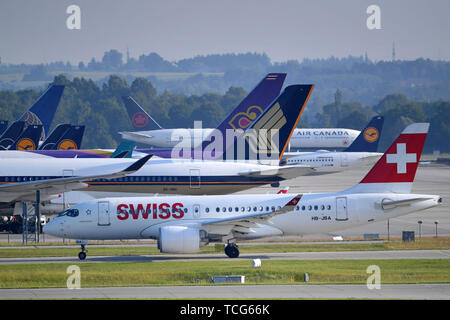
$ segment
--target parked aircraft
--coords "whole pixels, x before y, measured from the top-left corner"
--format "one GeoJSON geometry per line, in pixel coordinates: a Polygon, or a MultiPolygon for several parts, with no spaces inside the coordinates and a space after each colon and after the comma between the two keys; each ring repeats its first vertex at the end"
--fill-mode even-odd
{"type": "MultiPolygon", "coordinates": [[[[280,181],[297,177],[312,172],[311,168],[299,166],[276,166],[260,164],[259,160],[251,162],[239,161],[216,161],[173,159],[152,159],[151,166],[147,165],[137,172],[116,178],[104,177],[85,179],[92,170],[95,176],[103,171],[110,172],[112,168],[131,164],[130,159],[65,159],[51,158],[32,153],[35,157],[20,157],[23,152],[14,157],[13,151],[8,151],[13,156],[0,158],[0,200],[8,209],[22,201],[32,201],[36,187],[32,188],[31,193],[21,185],[25,182],[45,180],[41,197],[49,199],[58,194],[76,189],[82,191],[187,194],[219,194],[230,193],[266,184],[278,186],[280,181]],[[70,176],[76,183],[64,181],[70,176]],[[59,182],[59,178],[63,180],[53,187],[52,182],[59,182]]],[[[313,87],[312,85],[294,85],[287,87],[257,119],[253,122],[248,130],[255,128],[262,130],[278,129],[280,145],[270,154],[274,156],[274,160],[277,164],[286,147],[293,129],[298,121],[313,87]]],[[[246,151],[255,147],[257,156],[262,157],[267,150],[268,143],[262,143],[262,149],[243,138],[246,151]]],[[[226,152],[233,153],[235,149],[233,144],[226,152]]],[[[71,203],[69,196],[67,203],[71,203]]]]}
{"type": "Polygon", "coordinates": [[[289,235],[303,235],[329,232],[396,217],[436,206],[443,202],[439,195],[410,194],[421,154],[429,127],[429,123],[416,123],[406,127],[386,152],[359,183],[349,189],[336,193],[314,194],[287,194],[203,196],[131,197],[97,199],[78,204],[66,210],[43,227],[46,233],[60,237],[82,240],[82,250],[79,254],[80,259],[86,259],[85,240],[140,239],[157,239],[160,251],[164,253],[185,253],[198,252],[200,247],[212,242],[226,243],[225,254],[229,257],[234,258],[240,256],[235,240],[254,239],[270,236],[289,235]]]}
{"type": "Polygon", "coordinates": [[[376,152],[381,135],[384,118],[381,116],[375,116],[361,132],[359,135],[348,148],[340,152],[333,151],[321,150],[314,152],[286,152],[281,164],[292,165],[298,164],[312,166],[316,171],[312,174],[321,174],[337,172],[365,165],[372,165],[384,154],[376,152]]]}
{"type": "MultiPolygon", "coordinates": [[[[172,148],[177,146],[181,141],[177,139],[179,130],[184,130],[188,132],[191,137],[198,136],[205,138],[211,135],[214,129],[210,128],[188,129],[163,129],[132,97],[127,97],[124,101],[127,108],[130,119],[133,124],[135,129],[141,131],[129,132],[120,132],[123,139],[153,146],[157,148],[172,148]],[[142,127],[136,125],[136,118],[139,123],[146,123],[145,131],[142,127]]],[[[308,149],[313,148],[317,149],[321,148],[340,149],[348,147],[360,133],[360,131],[350,129],[336,128],[322,128],[317,129],[303,128],[295,128],[288,149],[308,149]]],[[[233,129],[246,127],[254,117],[253,113],[259,114],[260,112],[256,106],[262,106],[265,104],[247,104],[248,108],[240,113],[241,117],[229,117],[221,124],[229,123],[233,129]]],[[[145,151],[145,152],[154,154],[160,157],[171,158],[171,150],[161,151],[154,149],[145,151]]],[[[264,79],[270,79],[270,74],[264,79]]],[[[197,146],[193,143],[193,147],[197,146]]],[[[271,101],[270,99],[266,105],[271,101]]]]}
{"type": "MultiPolygon", "coordinates": [[[[191,147],[193,148],[200,144],[203,140],[209,141],[214,129],[164,129],[131,97],[123,97],[124,102],[132,124],[134,129],[140,131],[134,132],[120,132],[123,139],[151,145],[158,147],[171,148],[177,146],[180,142],[180,135],[176,132],[181,130],[186,131],[192,139],[191,147]],[[194,137],[199,137],[198,141],[194,141],[194,137]]],[[[251,124],[270,104],[279,94],[284,82],[286,75],[285,73],[270,73],[265,76],[257,85],[225,119],[221,122],[217,128],[225,136],[226,129],[240,130],[246,130],[251,124]]],[[[154,153],[152,150],[147,153],[154,153]]],[[[226,146],[224,143],[224,150],[226,146]]],[[[154,154],[160,156],[162,155],[154,154]]]]}

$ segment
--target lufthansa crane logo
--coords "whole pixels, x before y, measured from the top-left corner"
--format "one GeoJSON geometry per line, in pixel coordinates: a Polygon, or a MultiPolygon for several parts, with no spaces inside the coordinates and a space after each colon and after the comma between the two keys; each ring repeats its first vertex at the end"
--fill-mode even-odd
{"type": "Polygon", "coordinates": [[[142,112],[138,112],[134,114],[132,119],[132,123],[135,128],[140,128],[144,127],[148,124],[149,120],[148,116],[144,113],[142,112]]]}
{"type": "Polygon", "coordinates": [[[78,148],[77,144],[72,140],[70,139],[65,139],[59,143],[57,149],[58,150],[77,150],[78,148]]]}
{"type": "Polygon", "coordinates": [[[35,144],[31,139],[27,138],[22,138],[17,144],[16,149],[19,150],[25,151],[30,150],[35,150],[35,144]]]}
{"type": "Polygon", "coordinates": [[[262,109],[258,106],[254,105],[249,107],[246,112],[240,112],[233,116],[233,117],[229,122],[230,126],[235,130],[241,129],[245,129],[262,113],[262,109]]]}
{"type": "Polygon", "coordinates": [[[367,142],[372,143],[378,140],[379,136],[379,131],[374,127],[370,127],[366,129],[365,128],[364,134],[364,138],[367,142]]]}

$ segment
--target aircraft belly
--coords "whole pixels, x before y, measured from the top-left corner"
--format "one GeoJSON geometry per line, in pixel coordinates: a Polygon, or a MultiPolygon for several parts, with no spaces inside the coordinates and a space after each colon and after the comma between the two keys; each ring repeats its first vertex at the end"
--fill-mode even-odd
{"type": "Polygon", "coordinates": [[[213,184],[203,185],[193,188],[188,185],[150,185],[91,185],[87,188],[79,189],[79,191],[119,192],[134,193],[155,193],[174,194],[197,195],[220,194],[226,194],[258,187],[260,185],[234,184],[213,184]]]}

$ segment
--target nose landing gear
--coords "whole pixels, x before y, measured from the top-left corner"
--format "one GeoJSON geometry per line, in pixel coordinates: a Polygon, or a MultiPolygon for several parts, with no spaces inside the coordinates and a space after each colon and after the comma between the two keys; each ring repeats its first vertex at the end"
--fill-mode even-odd
{"type": "Polygon", "coordinates": [[[79,240],[77,240],[77,244],[80,244],[81,248],[81,252],[79,252],[78,257],[81,260],[85,260],[85,259],[87,255],[86,244],[87,246],[87,241],[79,240]]]}

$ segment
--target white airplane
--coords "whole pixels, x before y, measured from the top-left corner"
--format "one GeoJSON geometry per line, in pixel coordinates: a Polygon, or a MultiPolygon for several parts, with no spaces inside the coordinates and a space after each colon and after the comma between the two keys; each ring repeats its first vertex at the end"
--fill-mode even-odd
{"type": "MultiPolygon", "coordinates": [[[[137,103],[133,98],[127,96],[124,100],[130,119],[135,128],[138,129],[144,125],[155,129],[149,130],[132,131],[119,132],[123,139],[153,146],[159,148],[173,148],[178,146],[182,142],[181,137],[187,135],[191,137],[201,137],[197,142],[193,140],[191,144],[194,148],[204,139],[211,136],[215,129],[209,128],[164,129],[149,115],[137,103]]],[[[313,148],[324,148],[339,149],[348,147],[356,138],[360,133],[360,131],[349,129],[345,129],[321,128],[317,129],[301,128],[295,128],[291,138],[288,150],[292,149],[313,148]]],[[[259,93],[262,96],[255,100],[260,103],[252,103],[244,112],[238,108],[235,113],[230,114],[218,128],[225,125],[230,125],[234,128],[241,128],[241,123],[247,124],[253,120],[261,111],[261,106],[263,109],[270,100],[259,101],[264,97],[269,98],[271,87],[262,89],[263,81],[253,90],[263,91],[264,95],[259,93]]],[[[247,97],[255,99],[254,94],[247,97]]],[[[284,78],[278,76],[281,82],[284,78]]]]}
{"type": "Polygon", "coordinates": [[[283,155],[282,164],[291,165],[296,164],[310,166],[316,170],[313,174],[322,174],[338,172],[361,166],[372,165],[384,154],[377,151],[384,120],[383,116],[374,116],[371,120],[349,147],[344,150],[339,152],[335,151],[331,152],[326,150],[321,150],[314,152],[287,152],[283,155]]]}
{"type": "Polygon", "coordinates": [[[220,196],[184,196],[107,198],[81,203],[63,212],[44,226],[44,232],[55,236],[83,240],[79,259],[86,258],[85,246],[86,240],[139,239],[157,239],[160,251],[166,253],[185,253],[198,252],[200,247],[212,242],[229,243],[225,248],[226,255],[232,258],[238,257],[239,250],[234,241],[244,239],[253,239],[270,236],[287,235],[302,235],[324,233],[392,218],[439,205],[442,200],[440,196],[410,193],[429,126],[429,123],[416,123],[407,127],[382,157],[359,183],[349,189],[336,193],[314,194],[230,195],[220,196]]]}
{"type": "MultiPolygon", "coordinates": [[[[259,138],[257,146],[253,140],[246,140],[243,136],[244,150],[252,150],[259,158],[255,161],[232,161],[176,159],[154,159],[137,171],[116,177],[102,176],[102,172],[108,173],[114,168],[124,169],[134,163],[135,159],[64,158],[54,158],[35,153],[27,154],[9,151],[0,157],[0,208],[17,208],[20,201],[32,201],[36,190],[40,188],[42,200],[56,197],[60,193],[73,190],[103,192],[190,194],[221,194],[235,192],[266,184],[270,184],[277,187],[280,181],[311,173],[313,168],[299,166],[278,166],[279,160],[282,156],[294,128],[300,117],[312,89],[314,85],[295,85],[287,87],[257,119],[247,128],[252,131],[255,125],[260,130],[277,130],[280,144],[276,146],[259,138]],[[275,156],[271,161],[278,165],[260,164],[265,151],[269,151],[275,156]],[[25,186],[34,182],[31,193],[25,186]],[[273,152],[268,146],[275,147],[273,152]],[[72,180],[66,180],[70,176],[72,180]]],[[[234,155],[235,149],[233,143],[222,155],[234,155]]],[[[73,203],[67,194],[66,203],[73,203]]],[[[142,159],[149,159],[148,155],[142,159]]]]}

